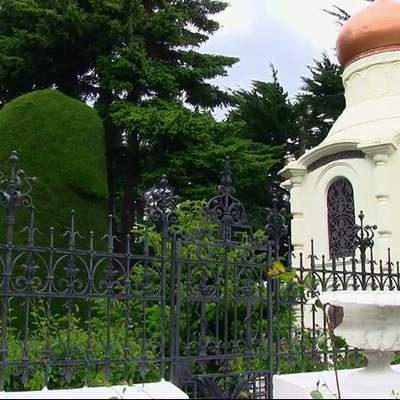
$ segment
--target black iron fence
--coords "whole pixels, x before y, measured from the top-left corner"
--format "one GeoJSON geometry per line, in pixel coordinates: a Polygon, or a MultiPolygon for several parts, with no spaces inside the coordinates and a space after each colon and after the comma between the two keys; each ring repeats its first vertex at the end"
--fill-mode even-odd
{"type": "MultiPolygon", "coordinates": [[[[14,153],[10,158],[11,172],[8,178],[2,177],[0,195],[6,214],[6,234],[4,243],[0,243],[0,300],[1,304],[0,391],[12,391],[76,387],[154,381],[164,378],[174,382],[194,398],[273,398],[272,378],[275,373],[296,372],[326,368],[332,364],[332,348],[328,345],[326,318],[308,300],[319,291],[368,288],[400,290],[399,263],[393,263],[389,257],[386,263],[373,261],[373,228],[363,225],[363,215],[357,228],[357,247],[353,257],[341,261],[320,259],[311,251],[310,257],[292,260],[285,217],[275,200],[273,209],[268,210],[265,228],[257,231],[248,225],[244,207],[235,196],[229,163],[226,162],[218,195],[209,201],[200,217],[201,224],[184,224],[179,218],[181,210],[173,190],[164,176],[160,183],[145,192],[146,210],[145,222],[135,226],[132,234],[124,239],[123,251],[117,250],[112,216],[106,234],[98,237],[91,231],[84,239],[77,230],[75,213],[71,212],[70,227],[65,233],[50,228],[44,246],[44,232],[39,243],[31,192],[32,179],[24,178],[17,166],[18,158],[14,153]],[[25,229],[26,241],[15,237],[15,219],[19,206],[29,207],[30,217],[25,229]],[[61,234],[67,242],[64,246],[58,244],[61,234]],[[98,244],[98,238],[104,239],[104,247],[98,244]]],[[[363,362],[360,356],[343,342],[338,342],[339,362],[342,366],[356,366],[363,362]]]]}

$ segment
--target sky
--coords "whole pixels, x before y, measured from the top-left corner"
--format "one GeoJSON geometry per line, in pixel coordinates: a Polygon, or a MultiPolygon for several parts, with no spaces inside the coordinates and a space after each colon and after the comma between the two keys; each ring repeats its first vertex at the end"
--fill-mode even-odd
{"type": "Polygon", "coordinates": [[[301,85],[301,76],[307,75],[307,65],[313,65],[313,60],[320,57],[324,50],[335,59],[335,44],[340,28],[333,17],[327,14],[323,10],[330,7],[334,4],[345,9],[350,13],[354,13],[369,4],[363,0],[227,0],[229,7],[215,18],[221,23],[221,28],[202,48],[203,52],[239,57],[241,61],[229,70],[229,77],[215,80],[219,86],[232,89],[249,88],[252,80],[271,80],[270,66],[271,62],[278,70],[279,80],[292,98],[297,93],[301,85]]]}

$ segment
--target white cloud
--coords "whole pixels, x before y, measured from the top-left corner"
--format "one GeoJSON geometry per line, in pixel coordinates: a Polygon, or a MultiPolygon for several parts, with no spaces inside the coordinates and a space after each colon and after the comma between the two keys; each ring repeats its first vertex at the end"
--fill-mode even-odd
{"type": "Polygon", "coordinates": [[[331,8],[334,4],[345,9],[351,13],[359,10],[368,4],[363,0],[307,0],[303,1],[299,0],[228,0],[229,6],[224,12],[217,16],[217,20],[221,23],[221,29],[217,34],[221,36],[232,35],[248,34],[256,30],[255,24],[270,24],[272,19],[281,23],[289,30],[309,41],[317,48],[329,50],[334,47],[338,31],[338,27],[334,22],[334,18],[322,10],[331,8]]]}
{"type": "Polygon", "coordinates": [[[231,69],[227,78],[218,78],[215,82],[223,87],[236,88],[248,88],[253,80],[267,80],[272,79],[267,65],[272,62],[279,71],[279,77],[286,90],[293,96],[297,93],[301,85],[301,76],[307,75],[307,65],[311,65],[314,59],[319,58],[323,51],[328,51],[333,57],[335,44],[340,29],[334,18],[323,11],[335,4],[352,13],[369,4],[364,0],[227,0],[230,5],[225,11],[218,15],[216,19],[221,23],[221,28],[203,47],[203,51],[213,53],[240,57],[240,62],[231,69]]]}
{"type": "Polygon", "coordinates": [[[264,0],[228,0],[229,5],[225,11],[218,15],[216,19],[220,22],[221,28],[218,34],[221,35],[229,35],[246,34],[251,32],[254,25],[254,23],[258,16],[258,10],[263,4],[264,0]],[[247,6],[251,3],[251,7],[247,6]]]}
{"type": "Polygon", "coordinates": [[[319,49],[330,50],[334,48],[339,30],[338,26],[335,22],[333,17],[324,12],[325,9],[331,9],[334,4],[342,8],[351,13],[354,13],[367,5],[366,1],[360,0],[308,0],[304,1],[290,0],[268,0],[263,4],[267,10],[268,16],[279,19],[285,26],[312,43],[312,45],[319,49]]]}

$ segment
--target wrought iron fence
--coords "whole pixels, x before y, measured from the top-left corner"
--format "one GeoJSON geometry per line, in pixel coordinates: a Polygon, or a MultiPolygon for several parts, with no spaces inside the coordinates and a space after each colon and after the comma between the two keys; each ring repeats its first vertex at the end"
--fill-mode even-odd
{"type": "MultiPolygon", "coordinates": [[[[104,246],[99,245],[94,231],[84,239],[76,229],[76,215],[72,211],[69,230],[61,233],[49,228],[47,245],[37,241],[38,232],[32,198],[32,178],[24,178],[15,153],[10,156],[11,172],[8,178],[2,175],[0,196],[6,213],[4,243],[0,243],[0,300],[1,304],[0,391],[64,388],[92,385],[142,382],[166,378],[177,384],[193,398],[273,398],[272,378],[275,373],[296,372],[325,368],[331,364],[332,349],[327,345],[327,326],[325,317],[307,301],[319,291],[363,288],[400,290],[400,265],[391,261],[376,263],[373,259],[373,227],[365,226],[363,214],[357,227],[357,249],[351,258],[326,262],[324,257],[318,260],[312,249],[309,258],[292,259],[285,214],[274,200],[272,209],[267,210],[266,227],[257,231],[248,225],[244,206],[235,196],[229,161],[225,163],[218,195],[206,204],[202,227],[189,228],[180,224],[178,199],[165,178],[144,193],[146,212],[144,224],[136,227],[134,233],[124,238],[123,252],[115,250],[117,238],[113,232],[113,216],[109,218],[108,232],[103,235],[104,246]],[[30,218],[25,228],[26,240],[15,239],[15,218],[20,205],[30,208],[30,218]],[[56,239],[62,233],[67,245],[59,245],[56,239]],[[284,265],[284,278],[274,275],[275,266],[281,272],[284,265]]],[[[342,365],[357,365],[361,362],[354,351],[342,343],[340,349],[342,365]]]]}
{"type": "MultiPolygon", "coordinates": [[[[3,177],[0,195],[6,212],[6,240],[0,245],[1,327],[0,360],[0,391],[79,386],[106,383],[137,382],[169,378],[196,396],[210,395],[226,397],[232,394],[239,396],[254,389],[261,378],[270,375],[272,359],[267,355],[271,353],[272,322],[272,282],[267,279],[265,264],[271,261],[273,248],[265,236],[257,237],[247,224],[245,208],[234,196],[229,162],[226,163],[218,195],[208,202],[204,213],[210,218],[207,226],[190,231],[179,226],[177,218],[177,198],[164,176],[159,184],[144,192],[146,207],[145,225],[137,229],[133,237],[125,237],[124,252],[117,252],[112,215],[109,219],[108,231],[103,237],[106,246],[98,247],[94,231],[84,239],[77,230],[75,212],[71,211],[70,228],[62,233],[67,245],[57,245],[60,234],[50,227],[47,245],[36,242],[39,232],[35,223],[35,212],[31,195],[32,178],[24,178],[18,167],[18,159],[15,153],[10,157],[11,171],[9,178],[3,177]],[[25,229],[26,241],[15,240],[15,218],[20,205],[30,208],[30,218],[25,229]]],[[[263,390],[270,391],[269,385],[264,385],[263,390]]]]}

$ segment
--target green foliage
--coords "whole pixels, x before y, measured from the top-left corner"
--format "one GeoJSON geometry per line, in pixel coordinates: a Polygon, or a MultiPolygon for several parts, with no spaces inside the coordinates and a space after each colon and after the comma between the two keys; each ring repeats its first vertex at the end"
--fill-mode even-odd
{"type": "Polygon", "coordinates": [[[0,39],[0,96],[3,102],[35,89],[44,89],[54,85],[66,94],[76,97],[97,94],[95,86],[98,81],[96,64],[103,65],[105,55],[111,56],[110,53],[118,40],[124,40],[123,35],[132,34],[128,24],[138,17],[139,5],[137,1],[80,1],[58,0],[50,2],[43,0],[7,0],[2,3],[0,15],[1,34],[0,39]]]}
{"type": "MultiPolygon", "coordinates": [[[[205,81],[226,73],[226,68],[237,62],[235,58],[204,54],[194,50],[220,27],[211,17],[225,9],[228,4],[217,0],[158,1],[134,0],[96,0],[82,1],[56,0],[51,2],[44,0],[7,0],[2,3],[0,15],[0,97],[4,101],[36,88],[46,88],[55,85],[65,93],[75,96],[105,95],[117,100],[126,99],[135,103],[139,102],[144,95],[165,99],[177,99],[186,91],[186,102],[196,106],[205,107],[217,105],[228,100],[227,96],[216,87],[205,81]]],[[[104,105],[103,98],[98,102],[104,105]]]]}
{"type": "MultiPolygon", "coordinates": [[[[296,101],[295,108],[295,112],[298,116],[300,129],[299,134],[301,146],[299,150],[301,155],[307,149],[314,147],[320,143],[326,136],[334,123],[345,108],[345,103],[344,90],[342,80],[342,68],[336,63],[330,60],[327,54],[323,53],[320,60],[315,60],[314,65],[309,66],[310,76],[303,78],[303,85],[296,101]]],[[[349,19],[351,15],[343,8],[338,6],[333,5],[330,9],[325,10],[328,14],[332,15],[340,26],[349,19]]],[[[371,2],[375,0],[365,0],[371,2]]]]}
{"type": "MultiPolygon", "coordinates": [[[[48,307],[45,300],[39,299],[29,306],[30,328],[26,343],[22,344],[22,332],[12,324],[17,317],[10,318],[8,333],[8,362],[19,361],[25,358],[23,354],[24,349],[28,351],[28,359],[32,361],[44,360],[45,351],[50,350],[51,360],[64,360],[68,358],[75,360],[84,360],[87,355],[92,359],[101,359],[120,360],[125,357],[125,346],[129,346],[128,357],[139,360],[143,353],[141,347],[142,334],[140,320],[133,323],[128,330],[124,330],[125,318],[125,312],[138,312],[139,308],[133,301],[126,311],[126,305],[122,302],[114,301],[110,302],[110,326],[106,324],[105,314],[108,306],[106,300],[95,300],[91,301],[92,311],[92,318],[88,319],[86,312],[75,303],[69,320],[67,312],[53,313],[49,320],[47,311],[48,307]],[[72,344],[68,352],[68,342],[72,344]]],[[[108,368],[89,366],[72,367],[68,378],[68,370],[61,367],[53,367],[48,370],[48,389],[78,388],[84,385],[94,386],[138,383],[142,381],[138,363],[131,362],[126,365],[127,371],[121,363],[116,363],[108,368]]],[[[25,385],[24,376],[18,368],[7,368],[5,372],[6,391],[42,390],[45,380],[45,370],[42,364],[28,370],[25,385]]],[[[160,379],[156,347],[159,340],[159,305],[153,305],[148,308],[148,320],[155,322],[148,327],[149,335],[153,341],[149,345],[146,357],[149,361],[148,370],[146,377],[148,381],[156,381],[160,379]]],[[[15,314],[15,310],[11,309],[10,314],[15,314]]]]}
{"type": "Polygon", "coordinates": [[[301,93],[297,96],[297,100],[295,106],[295,113],[299,116],[301,152],[305,150],[316,146],[326,137],[333,124],[338,118],[345,108],[345,103],[344,90],[342,80],[342,69],[336,64],[331,61],[328,56],[324,53],[321,60],[316,60],[314,65],[309,67],[310,77],[303,77],[303,84],[301,93]]]}
{"type": "MultiPolygon", "coordinates": [[[[224,335],[224,311],[227,310],[228,340],[231,344],[237,338],[237,354],[244,354],[248,329],[261,341],[252,344],[253,352],[251,358],[232,357],[227,366],[231,372],[268,370],[269,366],[268,351],[268,340],[272,340],[273,350],[280,349],[278,373],[324,370],[332,361],[327,334],[322,327],[313,330],[302,326],[300,309],[292,305],[305,301],[310,283],[309,274],[301,281],[279,261],[269,265],[266,252],[252,253],[254,244],[249,242],[249,234],[243,233],[237,245],[227,251],[215,239],[219,228],[209,221],[203,211],[205,205],[204,201],[184,201],[177,208],[179,222],[171,231],[183,239],[175,241],[175,248],[169,241],[164,249],[167,255],[179,250],[179,262],[173,266],[167,262],[166,275],[167,291],[170,290],[172,268],[180,267],[180,307],[179,322],[181,355],[188,344],[194,353],[198,352],[202,318],[206,320],[205,337],[212,342],[218,333],[221,339],[224,335]],[[203,279],[213,288],[226,282],[228,304],[209,298],[205,305],[204,316],[201,318],[201,302],[195,298],[203,279]],[[267,287],[259,282],[271,279],[275,289],[272,294],[273,316],[273,337],[268,339],[269,315],[267,305],[267,287]],[[258,302],[253,296],[250,313],[244,293],[251,289],[265,300],[258,302]],[[243,268],[248,258],[254,256],[257,267],[243,268]],[[245,324],[248,317],[251,325],[245,324]]],[[[89,385],[129,384],[159,379],[159,349],[162,325],[160,321],[164,320],[166,352],[168,358],[171,333],[169,305],[163,311],[158,300],[142,301],[144,279],[148,282],[147,293],[158,293],[160,286],[160,274],[162,249],[159,230],[152,225],[138,223],[133,230],[137,249],[147,248],[150,262],[137,260],[130,278],[133,297],[128,301],[113,299],[70,300],[52,299],[50,304],[46,298],[32,298],[29,303],[18,297],[10,299],[10,317],[8,333],[9,361],[23,360],[26,349],[30,361],[43,361],[46,350],[50,350],[51,359],[62,360],[69,356],[73,360],[84,360],[86,356],[96,360],[123,360],[127,349],[130,360],[125,367],[118,362],[111,366],[107,372],[104,368],[85,365],[72,369],[69,381],[65,369],[54,367],[49,370],[49,388],[67,388],[89,385]],[[142,356],[149,360],[144,378],[139,363],[142,356]],[[27,326],[21,315],[30,317],[27,326]],[[67,343],[71,344],[69,354],[67,343]]],[[[338,368],[356,367],[362,365],[363,359],[349,352],[345,342],[337,337],[335,344],[338,351],[338,368]]],[[[24,377],[20,369],[7,368],[6,390],[24,390],[24,377]]],[[[44,381],[44,366],[38,364],[28,372],[26,389],[40,389],[44,381]]],[[[206,368],[206,373],[217,373],[219,365],[209,362],[206,368]]],[[[255,232],[256,244],[264,243],[264,231],[255,232]]],[[[195,361],[192,366],[194,374],[205,372],[195,361]]],[[[120,276],[121,289],[126,284],[124,275],[120,276]]],[[[304,313],[310,309],[304,305],[304,313]]]]}
{"type": "Polygon", "coordinates": [[[242,135],[258,143],[267,144],[271,146],[278,146],[287,145],[289,140],[294,142],[297,134],[296,123],[296,116],[288,96],[279,82],[277,72],[272,65],[273,78],[272,82],[253,81],[250,91],[245,90],[235,91],[234,96],[235,105],[228,115],[230,120],[242,122],[242,135]]]}
{"type": "MultiPolygon", "coordinates": [[[[271,66],[273,78],[271,82],[254,81],[250,90],[242,90],[234,92],[234,105],[228,116],[228,122],[235,123],[238,129],[238,136],[264,146],[271,154],[275,154],[275,162],[271,164],[266,175],[268,176],[266,184],[270,193],[274,192],[281,200],[285,198],[285,191],[280,187],[282,180],[278,173],[285,165],[284,156],[287,152],[298,157],[308,149],[318,145],[326,136],[334,123],[345,107],[345,101],[341,75],[341,68],[329,60],[327,55],[323,53],[322,60],[315,60],[315,65],[309,67],[310,77],[303,77],[303,85],[300,93],[292,102],[279,81],[277,71],[271,66]]],[[[253,203],[265,204],[265,200],[260,197],[260,192],[255,189],[253,203]]],[[[250,175],[249,179],[258,180],[260,176],[250,175]]],[[[272,195],[262,196],[272,198],[272,195]]]]}
{"type": "MultiPolygon", "coordinates": [[[[142,114],[144,121],[149,116],[145,106],[149,99],[160,101],[158,119],[165,126],[173,129],[169,123],[169,115],[163,112],[163,106],[169,102],[172,109],[176,103],[184,103],[193,107],[195,111],[206,110],[230,103],[230,96],[209,82],[214,78],[226,74],[228,68],[236,62],[235,58],[201,53],[198,49],[220,26],[212,17],[226,8],[227,3],[217,0],[154,1],[142,0],[97,0],[81,1],[59,0],[7,0],[2,3],[0,14],[0,101],[5,102],[32,89],[56,87],[66,94],[79,98],[92,98],[105,124],[108,184],[111,199],[109,212],[119,211],[122,237],[130,231],[137,211],[140,215],[139,190],[146,180],[142,178],[153,170],[154,163],[149,167],[146,161],[147,153],[163,149],[164,141],[171,143],[168,150],[179,159],[182,149],[190,146],[196,148],[198,142],[191,136],[186,135],[183,121],[172,131],[164,130],[152,138],[156,148],[152,151],[147,145],[147,138],[152,136],[153,128],[144,123],[139,130],[127,130],[115,124],[111,116],[114,111],[114,103],[122,101],[130,113],[142,114]],[[125,141],[125,134],[129,135],[129,140],[125,141]]],[[[196,126],[201,130],[209,128],[200,121],[196,126]]],[[[157,164],[157,170],[164,168],[171,169],[170,165],[157,164]]],[[[185,165],[184,170],[189,172],[189,166],[185,165]]]]}
{"type": "Polygon", "coordinates": [[[324,398],[321,392],[317,390],[310,392],[310,395],[313,400],[314,399],[322,399],[324,398]]]}
{"type": "Polygon", "coordinates": [[[308,68],[311,75],[302,78],[303,85],[299,94],[291,102],[279,81],[277,71],[272,67],[273,78],[271,82],[254,81],[251,90],[242,90],[234,93],[234,106],[229,115],[229,121],[235,121],[240,127],[239,131],[242,137],[266,145],[279,147],[280,152],[276,162],[269,170],[269,185],[274,191],[283,195],[283,191],[280,187],[281,180],[277,173],[284,165],[284,155],[288,152],[298,157],[303,154],[306,150],[316,146],[324,139],[335,122],[345,108],[345,100],[342,79],[342,69],[338,65],[331,61],[327,55],[323,54],[321,60],[315,60],[314,64],[308,68]]]}
{"type": "Polygon", "coordinates": [[[192,111],[179,102],[161,101],[152,100],[138,106],[121,102],[114,106],[112,115],[115,123],[129,133],[128,139],[139,137],[145,144],[140,151],[141,162],[139,168],[142,172],[140,187],[142,189],[154,183],[165,172],[172,185],[183,199],[199,200],[211,197],[216,194],[216,188],[219,182],[224,160],[229,155],[234,173],[234,184],[238,191],[237,195],[245,204],[247,209],[254,215],[259,216],[261,206],[265,205],[265,193],[260,187],[265,188],[270,181],[266,172],[277,163],[282,152],[281,147],[264,144],[243,137],[241,125],[236,122],[217,122],[209,113],[192,111]]]}
{"type": "Polygon", "coordinates": [[[255,188],[260,179],[264,179],[263,186],[269,191],[268,195],[256,189],[252,192],[254,203],[271,206],[272,192],[281,199],[284,192],[280,186],[282,180],[278,175],[279,170],[284,167],[284,156],[287,151],[295,152],[298,141],[298,135],[297,116],[294,108],[278,79],[278,72],[271,66],[273,78],[272,82],[253,81],[251,90],[242,90],[234,92],[234,106],[228,116],[228,121],[237,125],[239,129],[239,136],[256,144],[263,147],[265,152],[275,155],[275,160],[262,175],[249,175],[248,179],[256,184],[251,188],[255,188]]]}
{"type": "MultiPolygon", "coordinates": [[[[44,90],[30,93],[20,97],[7,104],[0,112],[0,137],[1,141],[0,162],[3,171],[7,172],[9,156],[13,150],[17,150],[21,165],[29,176],[36,176],[38,180],[33,189],[33,199],[37,208],[36,219],[37,225],[46,235],[50,226],[54,226],[58,235],[69,226],[69,209],[73,204],[78,214],[78,226],[86,228],[90,226],[101,234],[105,232],[107,191],[106,184],[104,145],[104,132],[101,121],[94,110],[79,101],[66,96],[55,90],[44,90]]],[[[26,223],[23,212],[18,210],[18,222],[26,223]]]]}
{"type": "MultiPolygon", "coordinates": [[[[186,201],[179,205],[177,213],[180,222],[173,230],[187,239],[180,247],[180,260],[194,260],[193,264],[180,263],[180,272],[181,310],[180,323],[182,343],[181,350],[185,348],[188,331],[191,340],[198,344],[201,318],[200,302],[191,299],[205,278],[209,287],[226,286],[226,295],[229,300],[228,304],[216,301],[208,301],[205,308],[206,330],[206,337],[212,341],[217,333],[221,339],[224,335],[224,327],[222,323],[226,309],[228,318],[228,340],[231,344],[238,339],[237,354],[244,354],[248,327],[254,337],[263,334],[259,343],[253,345],[253,356],[247,359],[236,356],[228,364],[229,370],[235,372],[250,370],[264,370],[269,368],[268,349],[268,314],[266,304],[255,300],[251,303],[251,315],[248,314],[249,310],[243,293],[250,290],[254,296],[258,295],[266,301],[268,288],[259,282],[261,273],[263,283],[267,282],[274,270],[279,269],[279,277],[282,281],[279,292],[281,303],[279,308],[274,308],[274,312],[279,313],[279,321],[275,320],[271,321],[274,327],[274,337],[269,339],[274,341],[276,337],[285,338],[297,318],[288,302],[288,293],[294,293],[292,286],[294,274],[277,266],[278,262],[268,266],[268,254],[264,251],[256,252],[254,261],[255,265],[251,268],[243,268],[248,258],[253,256],[252,250],[265,242],[265,234],[262,229],[254,233],[255,244],[245,232],[240,237],[239,242],[228,251],[215,240],[219,227],[211,223],[202,211],[206,203],[199,201],[186,201]],[[195,265],[199,260],[207,260],[207,266],[195,265]],[[190,288],[186,285],[190,275],[190,288]],[[250,323],[250,328],[246,324],[247,319],[250,323]]],[[[146,236],[150,243],[151,253],[159,256],[161,251],[160,246],[160,233],[141,224],[138,228],[142,233],[138,236],[143,240],[146,236]]],[[[217,366],[209,363],[207,373],[217,372],[217,366]]],[[[193,367],[195,372],[199,372],[196,362],[193,367]]],[[[168,255],[171,250],[168,246],[166,250],[168,255]]],[[[275,296],[272,303],[279,300],[275,296]]],[[[274,278],[278,279],[278,275],[274,273],[274,278]]],[[[295,301],[293,295],[290,301],[295,301]]]]}
{"type": "Polygon", "coordinates": [[[271,268],[270,268],[268,272],[268,276],[272,279],[278,279],[283,282],[286,283],[291,283],[296,277],[296,273],[292,271],[287,271],[283,264],[282,263],[278,261],[274,261],[271,268]]]}

